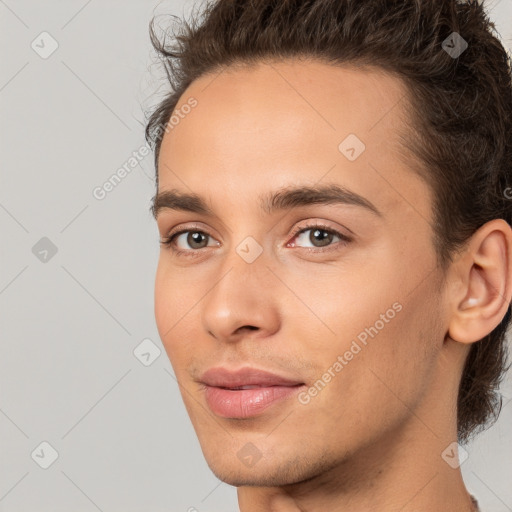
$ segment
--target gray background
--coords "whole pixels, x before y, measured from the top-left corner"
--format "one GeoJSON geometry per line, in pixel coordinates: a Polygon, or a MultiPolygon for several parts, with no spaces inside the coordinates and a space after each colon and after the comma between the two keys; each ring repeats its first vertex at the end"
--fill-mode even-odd
{"type": "MultiPolygon", "coordinates": [[[[187,15],[197,2],[160,2],[107,0],[28,1],[0,0],[0,149],[1,153],[0,224],[2,236],[0,274],[1,347],[0,370],[0,511],[176,511],[237,511],[236,489],[219,481],[209,470],[184,407],[171,366],[161,345],[153,316],[153,287],[158,254],[158,233],[148,209],[154,190],[152,153],[143,159],[102,201],[95,198],[92,193],[145,144],[143,136],[144,114],[167,89],[150,50],[148,24],[153,14],[187,15]],[[31,47],[33,40],[39,52],[49,52],[53,43],[45,31],[59,44],[57,50],[45,59],[31,47]],[[133,351],[145,339],[151,355],[137,358],[133,351]],[[51,452],[42,442],[49,442],[59,456],[46,470],[39,466],[51,461],[51,452]]],[[[468,447],[469,457],[461,467],[468,489],[478,497],[484,512],[512,511],[512,377],[510,373],[502,389],[506,402],[499,421],[468,447]]],[[[491,0],[487,6],[508,49],[512,47],[512,0],[491,0]]]]}

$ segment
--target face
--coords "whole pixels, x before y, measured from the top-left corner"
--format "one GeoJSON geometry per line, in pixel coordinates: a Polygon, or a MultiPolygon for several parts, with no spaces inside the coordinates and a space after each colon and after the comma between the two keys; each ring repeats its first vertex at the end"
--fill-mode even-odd
{"type": "Polygon", "coordinates": [[[353,459],[372,447],[382,446],[412,424],[414,413],[424,407],[436,376],[436,363],[443,341],[443,306],[432,238],[431,194],[426,184],[402,161],[398,135],[403,126],[404,86],[397,79],[378,71],[335,67],[318,62],[280,61],[204,76],[192,83],[176,105],[178,112],[192,96],[198,103],[165,134],[159,158],[159,194],[169,191],[200,196],[210,212],[181,210],[169,199],[158,204],[157,225],[162,239],[181,231],[170,246],[161,246],[155,285],[155,313],[158,330],[180,386],[181,394],[209,467],[222,480],[233,485],[283,485],[303,481],[353,459]],[[242,391],[230,391],[219,397],[233,404],[231,415],[210,407],[202,374],[213,367],[262,369],[302,384],[263,408],[243,402],[242,391]],[[309,191],[286,196],[284,192],[305,186],[318,192],[331,190],[330,201],[309,191]],[[280,194],[272,203],[262,199],[280,194]]]}

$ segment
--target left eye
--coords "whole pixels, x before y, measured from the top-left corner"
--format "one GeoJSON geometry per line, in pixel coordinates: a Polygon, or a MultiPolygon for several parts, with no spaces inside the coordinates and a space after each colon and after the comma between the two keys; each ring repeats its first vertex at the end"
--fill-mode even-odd
{"type": "MultiPolygon", "coordinates": [[[[323,226],[318,226],[310,226],[302,229],[297,232],[293,239],[309,242],[313,244],[312,247],[316,248],[320,248],[332,245],[333,237],[338,237],[340,242],[344,244],[348,243],[350,240],[348,237],[337,231],[323,226]],[[309,236],[305,236],[307,232],[310,232],[309,236]]],[[[288,245],[295,246],[295,242],[288,245]]]]}

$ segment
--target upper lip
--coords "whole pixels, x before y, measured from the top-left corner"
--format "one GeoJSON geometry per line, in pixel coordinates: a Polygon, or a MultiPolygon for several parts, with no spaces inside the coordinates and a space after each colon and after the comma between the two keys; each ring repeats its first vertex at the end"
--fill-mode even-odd
{"type": "Polygon", "coordinates": [[[200,380],[203,383],[210,386],[231,388],[245,386],[257,386],[261,387],[276,386],[293,386],[303,384],[301,381],[285,377],[262,370],[250,367],[246,367],[236,370],[231,370],[221,367],[215,367],[209,369],[201,375],[200,380]]]}

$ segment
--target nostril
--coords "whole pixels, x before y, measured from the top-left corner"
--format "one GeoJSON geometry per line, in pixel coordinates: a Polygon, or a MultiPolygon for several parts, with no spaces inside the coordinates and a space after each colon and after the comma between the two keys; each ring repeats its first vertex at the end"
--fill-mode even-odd
{"type": "Polygon", "coordinates": [[[244,329],[253,330],[258,330],[258,327],[249,325],[245,326],[243,326],[238,329],[239,331],[244,329]]]}

